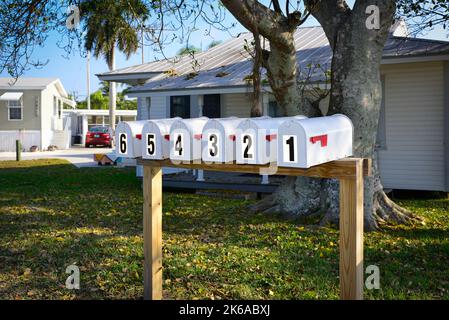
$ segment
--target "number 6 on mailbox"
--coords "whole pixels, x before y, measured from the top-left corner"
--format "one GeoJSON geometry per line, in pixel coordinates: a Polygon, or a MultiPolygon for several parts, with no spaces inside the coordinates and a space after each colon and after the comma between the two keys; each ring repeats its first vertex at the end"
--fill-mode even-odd
{"type": "Polygon", "coordinates": [[[120,133],[119,136],[119,154],[124,155],[128,154],[127,153],[127,134],[125,133],[120,133]]]}

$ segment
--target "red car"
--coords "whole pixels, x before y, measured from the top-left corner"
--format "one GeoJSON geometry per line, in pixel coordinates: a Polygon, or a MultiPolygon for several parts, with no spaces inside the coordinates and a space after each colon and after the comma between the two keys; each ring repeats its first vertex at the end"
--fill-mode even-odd
{"type": "Polygon", "coordinates": [[[108,147],[112,147],[112,136],[108,127],[104,126],[96,126],[98,127],[94,127],[90,128],[86,135],[85,147],[95,146],[99,145],[108,147]]]}

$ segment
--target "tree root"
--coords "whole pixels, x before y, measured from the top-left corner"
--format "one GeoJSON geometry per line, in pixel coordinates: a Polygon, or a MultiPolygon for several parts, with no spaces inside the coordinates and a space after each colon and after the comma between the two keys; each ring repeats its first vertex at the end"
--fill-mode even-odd
{"type": "MultiPolygon", "coordinates": [[[[422,222],[423,219],[406,209],[400,206],[390,199],[388,197],[382,189],[375,192],[372,199],[374,205],[370,206],[372,212],[365,212],[364,219],[365,231],[372,231],[379,230],[384,226],[391,224],[406,224],[414,222],[422,222]]],[[[302,212],[297,212],[296,216],[304,216],[311,217],[311,215],[317,215],[324,212],[319,223],[320,226],[338,226],[339,222],[339,207],[338,203],[339,199],[338,194],[338,184],[329,180],[322,185],[321,204],[321,210],[310,211],[305,214],[302,212]]],[[[255,204],[249,207],[249,213],[257,213],[270,214],[277,213],[285,213],[286,216],[291,217],[292,211],[285,212],[279,198],[278,198],[275,193],[264,198],[255,204]]],[[[298,203],[298,210],[304,206],[298,203]]]]}
{"type": "Polygon", "coordinates": [[[376,222],[380,225],[384,225],[389,223],[404,224],[415,222],[423,221],[423,219],[410,211],[400,206],[390,199],[388,197],[383,190],[375,192],[374,199],[373,214],[377,215],[376,222]]]}
{"type": "Polygon", "coordinates": [[[254,213],[265,212],[269,211],[273,207],[277,206],[274,194],[270,194],[272,195],[267,196],[255,204],[248,207],[250,213],[254,213]]]}

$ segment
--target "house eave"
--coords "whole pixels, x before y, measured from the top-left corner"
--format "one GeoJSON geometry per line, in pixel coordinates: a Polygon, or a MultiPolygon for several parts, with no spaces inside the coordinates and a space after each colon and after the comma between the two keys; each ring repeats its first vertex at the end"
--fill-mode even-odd
{"type": "Polygon", "coordinates": [[[422,62],[441,61],[445,61],[449,60],[449,54],[435,54],[431,55],[427,54],[422,54],[424,55],[415,55],[407,57],[407,56],[390,57],[386,57],[381,60],[381,65],[395,64],[408,63],[422,62]]]}

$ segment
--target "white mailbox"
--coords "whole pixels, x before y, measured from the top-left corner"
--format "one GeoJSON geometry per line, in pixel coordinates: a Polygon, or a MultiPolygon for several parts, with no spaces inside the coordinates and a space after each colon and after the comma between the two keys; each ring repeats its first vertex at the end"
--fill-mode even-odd
{"type": "Polygon", "coordinates": [[[177,161],[188,161],[201,160],[201,149],[202,131],[208,119],[207,117],[203,117],[199,118],[177,120],[171,125],[170,134],[170,159],[177,161]]]}
{"type": "Polygon", "coordinates": [[[246,119],[231,117],[230,118],[214,119],[210,119],[203,128],[202,139],[202,160],[204,161],[216,163],[227,163],[235,161],[235,157],[236,149],[235,144],[237,129],[240,123],[246,119]]]}
{"type": "Polygon", "coordinates": [[[176,121],[182,118],[177,117],[175,118],[166,119],[148,120],[142,130],[142,143],[141,141],[142,158],[146,159],[159,160],[168,159],[170,154],[170,129],[172,124],[176,121]]]}
{"type": "Polygon", "coordinates": [[[239,164],[265,164],[278,161],[277,160],[278,127],[284,122],[293,118],[298,119],[307,119],[303,116],[297,116],[293,117],[286,117],[272,118],[268,117],[252,118],[243,121],[238,127],[236,139],[236,162],[239,164]]]}
{"type": "Polygon", "coordinates": [[[307,168],[327,162],[347,157],[353,155],[353,126],[351,120],[344,115],[338,114],[330,116],[305,119],[294,119],[284,122],[279,129],[278,160],[278,166],[291,167],[307,168]]]}
{"type": "Polygon", "coordinates": [[[129,158],[134,158],[142,156],[141,151],[141,135],[143,127],[147,121],[143,120],[144,121],[135,121],[121,122],[117,125],[115,134],[116,138],[115,142],[116,148],[116,155],[120,157],[129,158]]]}

